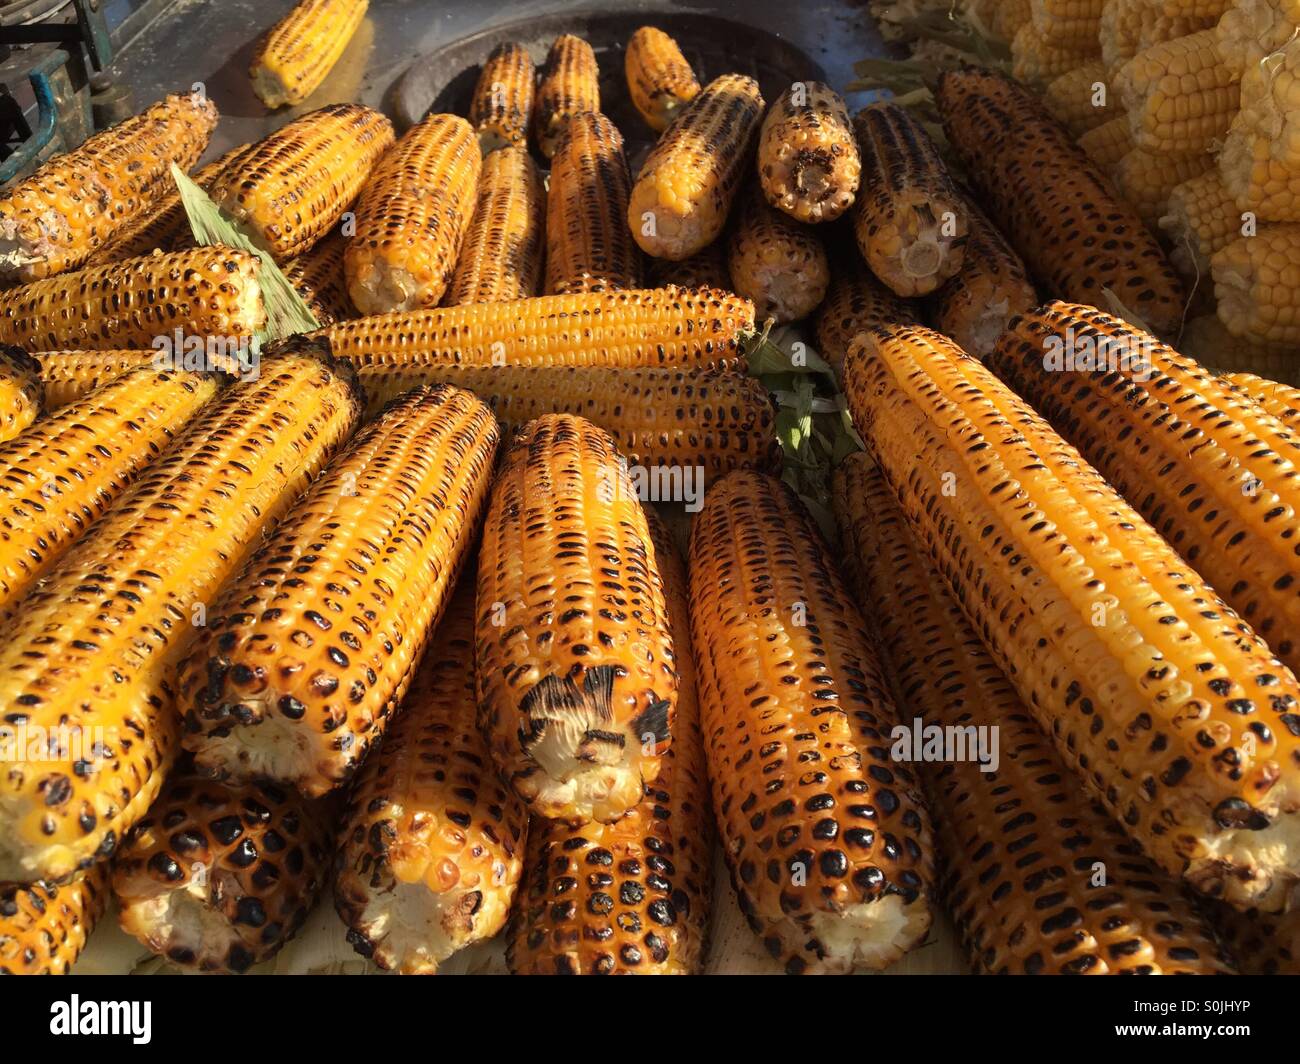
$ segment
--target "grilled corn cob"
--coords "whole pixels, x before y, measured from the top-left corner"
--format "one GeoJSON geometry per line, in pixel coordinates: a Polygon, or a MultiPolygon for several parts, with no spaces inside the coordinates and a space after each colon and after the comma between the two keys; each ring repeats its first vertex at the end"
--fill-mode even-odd
{"type": "Polygon", "coordinates": [[[225,171],[209,190],[211,199],[250,231],[257,244],[272,255],[277,263],[285,263],[311,249],[340,219],[363,188],[374,165],[395,141],[391,122],[377,111],[355,104],[333,104],[295,119],[254,146],[238,167],[225,171]]]}
{"type": "Polygon", "coordinates": [[[1109,172],[1136,148],[1127,115],[1112,119],[1079,137],[1077,143],[1079,147],[1102,173],[1109,172]]]}
{"type": "Polygon", "coordinates": [[[253,90],[267,107],[273,109],[303,102],[318,88],[342,56],[367,12],[368,0],[300,0],[292,10],[259,41],[250,70],[253,90]]]}
{"type": "Polygon", "coordinates": [[[179,429],[217,393],[217,382],[210,374],[161,370],[141,365],[84,400],[43,419],[20,438],[0,447],[0,617],[8,613],[36,581],[73,547],[141,474],[172,442],[179,429]]]}
{"type": "Polygon", "coordinates": [[[1212,256],[1211,262],[1220,319],[1233,336],[1255,341],[1300,347],[1300,224],[1264,226],[1256,235],[1235,240],[1212,256]]]}
{"type": "Polygon", "coordinates": [[[755,79],[730,73],[714,80],[701,91],[659,140],[647,158],[633,186],[627,224],[641,248],[651,256],[676,260],[688,259],[718,238],[722,231],[743,174],[751,164],[751,146],[758,131],[764,104],[755,79]]]}
{"type": "Polygon", "coordinates": [[[297,291],[319,322],[326,325],[352,318],[355,314],[348,291],[344,264],[347,241],[341,234],[336,233],[328,236],[303,255],[287,264],[284,269],[285,277],[297,291]]]}
{"type": "Polygon", "coordinates": [[[663,132],[675,118],[700,92],[700,86],[691,67],[673,38],[655,27],[643,26],[636,30],[629,40],[625,55],[625,74],[631,100],[647,124],[656,132],[663,132]]]}
{"type": "Polygon", "coordinates": [[[409,692],[382,746],[365,764],[357,780],[340,836],[334,899],[354,948],[384,968],[407,974],[432,974],[454,952],[495,935],[505,924],[522,872],[527,810],[495,776],[486,745],[477,729],[474,684],[474,593],[472,577],[453,595],[409,692]]]}
{"type": "Polygon", "coordinates": [[[791,974],[843,972],[854,966],[882,968],[922,941],[929,926],[933,855],[927,814],[911,770],[889,759],[889,732],[898,722],[860,612],[845,589],[814,523],[784,483],[738,471],[714,486],[691,529],[691,631],[697,655],[703,733],[723,849],[743,913],[772,956],[791,974]]]}
{"type": "Polygon", "coordinates": [[[408,131],[374,168],[356,206],[356,230],[345,251],[344,266],[351,302],[364,316],[436,307],[449,285],[474,206],[482,159],[468,122],[454,115],[436,114],[428,117],[408,131]]]}
{"type": "Polygon", "coordinates": [[[1254,374],[1238,372],[1227,374],[1223,379],[1224,383],[1243,393],[1260,406],[1270,415],[1290,427],[1296,427],[1300,422],[1300,386],[1262,378],[1254,374]]]}
{"type": "Polygon", "coordinates": [[[1135,209],[1146,224],[1154,233],[1175,189],[1185,182],[1212,172],[1215,168],[1213,157],[1207,153],[1186,157],[1170,157],[1135,148],[1119,162],[1114,172],[1114,185],[1128,204],[1135,209]]]}
{"type": "Polygon", "coordinates": [[[1110,120],[1119,110],[1112,102],[1107,85],[1107,68],[1100,59],[1095,59],[1053,80],[1044,91],[1044,103],[1049,112],[1076,138],[1110,120]]]}
{"type": "Polygon", "coordinates": [[[535,74],[534,65],[526,50],[516,42],[506,42],[495,47],[482,68],[470,103],[469,120],[475,131],[484,156],[497,149],[509,147],[526,150],[528,129],[533,109],[535,74]]]}
{"type": "Polygon", "coordinates": [[[160,355],[158,349],[142,350],[42,352],[34,356],[39,364],[45,399],[44,409],[47,415],[85,397],[131,369],[153,365],[160,355]]]}
{"type": "Polygon", "coordinates": [[[755,323],[751,302],[722,291],[662,289],[555,296],[386,316],[337,324],[316,334],[330,340],[335,353],[359,365],[410,365],[415,364],[637,366],[719,363],[737,358],[755,323]]]}
{"type": "Polygon", "coordinates": [[[0,442],[9,440],[23,432],[42,414],[44,406],[44,392],[39,363],[20,347],[0,346],[0,442]]]}
{"type": "Polygon", "coordinates": [[[476,205],[449,288],[444,298],[444,305],[505,301],[537,296],[541,286],[545,234],[546,194],[541,177],[525,147],[507,147],[489,153],[483,160],[476,205]]]}
{"type": "Polygon", "coordinates": [[[240,973],[278,951],[300,928],[326,881],[332,845],[331,807],[305,801],[291,791],[267,783],[231,789],[182,772],[169,782],[157,801],[132,832],[113,864],[112,889],[122,930],[179,967],[210,973],[240,973]]]}
{"type": "Polygon", "coordinates": [[[641,253],[626,225],[631,180],[623,149],[623,138],[614,124],[599,112],[571,116],[557,140],[552,160],[546,207],[546,293],[567,294],[614,289],[636,289],[642,287],[641,253]]]}
{"type": "Polygon", "coordinates": [[[60,887],[40,882],[29,886],[0,886],[0,975],[65,975],[69,973],[104,910],[107,898],[107,864],[100,864],[74,882],[60,887]]]}
{"type": "Polygon", "coordinates": [[[1048,39],[1030,22],[1019,29],[1011,43],[1012,73],[1018,81],[1037,86],[1041,86],[1101,55],[1099,42],[1062,43],[1048,39]]]}
{"type": "Polygon", "coordinates": [[[1287,840],[1295,807],[1300,738],[1288,728],[1289,712],[1300,705],[1300,684],[1254,633],[1081,456],[985,367],[938,334],[917,327],[895,327],[860,336],[847,360],[846,392],[853,417],[918,538],[1023,699],[1066,760],[1140,845],[1164,870],[1238,906],[1280,907],[1297,877],[1300,857],[1287,840]]]}
{"type": "Polygon", "coordinates": [[[1224,179],[1239,208],[1253,212],[1261,221],[1300,222],[1300,120],[1296,117],[1300,86],[1300,25],[1296,26],[1292,41],[1277,52],[1247,68],[1240,84],[1241,106],[1232,123],[1219,160],[1224,179]]]}
{"type": "Polygon", "coordinates": [[[683,288],[711,288],[731,291],[731,281],[727,265],[726,240],[719,239],[694,255],[679,261],[651,257],[647,262],[648,281],[654,287],[665,287],[671,285],[683,288]]]}
{"type": "Polygon", "coordinates": [[[1174,187],[1169,195],[1158,225],[1166,233],[1171,246],[1171,259],[1182,274],[1191,279],[1209,278],[1211,270],[1211,257],[1243,234],[1244,221],[1217,168],[1174,187]]]}
{"type": "Polygon", "coordinates": [[[829,283],[829,266],[825,250],[813,229],[798,222],[769,205],[759,188],[754,187],[743,195],[728,241],[728,270],[734,290],[741,296],[752,301],[758,320],[774,319],[780,324],[803,319],[813,312],[823,300],[829,283]]]}
{"type": "Polygon", "coordinates": [[[1030,94],[1009,80],[991,72],[969,69],[943,74],[937,96],[949,142],[961,158],[993,218],[1034,275],[1050,291],[1079,303],[1107,305],[1106,289],[1163,336],[1175,334],[1181,322],[1185,296],[1175,270],[1136,214],[1116,199],[1106,178],[1030,94]]]}
{"type": "MultiPolygon", "coordinates": [[[[969,236],[961,269],[935,293],[932,303],[932,318],[937,329],[954,340],[964,350],[982,359],[992,348],[1013,318],[1030,310],[1037,302],[1037,296],[1023,262],[996,228],[978,208],[968,202],[969,236]]],[[[895,317],[893,323],[907,320],[895,317]]]]}
{"type": "Polygon", "coordinates": [[[1231,335],[1217,316],[1209,314],[1191,319],[1185,327],[1177,345],[1178,351],[1219,372],[1246,371],[1267,375],[1271,379],[1290,385],[1300,385],[1300,348],[1242,339],[1231,335]]]}
{"type": "Polygon", "coordinates": [[[262,360],[259,379],[233,385],[203,411],[169,450],[99,522],[95,534],[70,551],[19,604],[0,644],[0,701],[9,722],[69,737],[56,758],[9,768],[0,779],[0,881],[57,880],[112,854],[116,843],[150,805],[175,754],[177,719],[167,678],[177,651],[222,583],[233,574],[265,526],[274,522],[356,423],[360,410],[355,381],[299,340],[262,360]]]}
{"type": "Polygon", "coordinates": [[[572,826],[535,817],[530,825],[525,895],[521,897],[509,934],[508,953],[511,970],[517,974],[697,974],[702,966],[712,887],[712,825],[690,637],[687,574],[664,523],[647,513],[668,610],[680,679],[675,736],[658,777],[639,806],[614,824],[572,826]]]}
{"type": "Polygon", "coordinates": [[[945,894],[975,968],[983,974],[1221,974],[1229,972],[1206,922],[1177,883],[1165,876],[1087,795],[1055,752],[912,537],[881,473],[861,451],[843,462],[834,476],[835,509],[847,551],[857,562],[859,601],[879,623],[885,654],[911,711],[927,729],[936,728],[964,743],[965,753],[942,763],[919,762],[934,800],[937,835],[946,860],[945,894]],[[978,762],[978,729],[1000,737],[978,762]]]}
{"type": "Polygon", "coordinates": [[[200,336],[236,345],[248,343],[266,320],[258,277],[261,265],[256,255],[216,245],[163,255],[147,256],[58,276],[0,293],[0,343],[16,344],[29,351],[102,350],[150,346],[160,337],[171,338],[176,331],[186,338],[200,336]]]}
{"type": "Polygon", "coordinates": [[[506,434],[547,413],[565,413],[582,416],[611,435],[620,454],[636,467],[704,471],[710,479],[735,468],[774,469],[779,455],[772,401],[760,382],[744,373],[709,369],[572,367],[471,367],[431,365],[404,367],[362,367],[359,374],[372,415],[402,392],[419,386],[446,383],[472,392],[491,406],[506,434]]]}
{"type": "Polygon", "coordinates": [[[1101,18],[1106,0],[1031,0],[1031,23],[1045,40],[1061,45],[1088,48],[1098,47],[1101,18]]]}
{"type": "Polygon", "coordinates": [[[1300,920],[1294,911],[1280,915],[1266,914],[1256,911],[1240,912],[1219,903],[1211,908],[1212,918],[1227,948],[1238,958],[1241,971],[1243,975],[1300,975],[1300,920]]]}
{"type": "Polygon", "coordinates": [[[1293,0],[1234,0],[1217,24],[1217,40],[1222,57],[1233,71],[1242,76],[1296,39],[1300,31],[1300,4],[1293,0]]]}
{"type": "Polygon", "coordinates": [[[823,82],[797,82],[770,107],[760,130],[757,172],[767,201],[802,223],[828,222],[840,216],[853,205],[861,177],[862,162],[844,100],[823,82]]]}
{"type": "Polygon", "coordinates": [[[204,775],[244,782],[263,778],[295,787],[307,797],[320,797],[347,781],[384,731],[448,597],[478,528],[499,433],[491,411],[470,393],[441,387],[417,389],[401,397],[351,443],[289,512],[266,543],[209,608],[207,623],[176,667],[177,703],[184,720],[183,742],[204,775]]]}
{"type": "Polygon", "coordinates": [[[850,344],[857,334],[883,323],[910,323],[916,321],[915,308],[886,289],[865,266],[856,251],[851,255],[840,256],[832,264],[830,285],[815,317],[815,335],[819,353],[833,367],[838,377],[850,344]]]}
{"type": "Polygon", "coordinates": [[[865,108],[854,116],[854,128],[862,154],[864,192],[855,208],[854,229],[860,250],[877,277],[899,296],[927,295],[961,269],[970,219],[965,200],[956,189],[932,140],[918,121],[901,105],[882,101],[865,108]]]}
{"type": "Polygon", "coordinates": [[[155,199],[171,187],[170,166],[174,163],[187,171],[202,155],[218,119],[216,107],[199,95],[171,95],[138,115],[85,141],[81,146],[50,161],[0,196],[0,280],[26,282],[41,279],[78,266],[149,209],[155,199]]]}
{"type": "Polygon", "coordinates": [[[589,43],[572,34],[562,34],[553,42],[540,76],[533,119],[535,140],[542,155],[549,159],[555,152],[564,125],[571,118],[585,112],[600,112],[599,72],[596,57],[589,43]]]}
{"type": "Polygon", "coordinates": [[[640,803],[644,785],[655,780],[671,736],[678,680],[660,580],[646,522],[627,466],[607,433],[572,415],[546,415],[528,424],[515,437],[493,490],[478,567],[477,650],[479,721],[499,771],[535,814],[555,819],[611,822],[640,803]]]}

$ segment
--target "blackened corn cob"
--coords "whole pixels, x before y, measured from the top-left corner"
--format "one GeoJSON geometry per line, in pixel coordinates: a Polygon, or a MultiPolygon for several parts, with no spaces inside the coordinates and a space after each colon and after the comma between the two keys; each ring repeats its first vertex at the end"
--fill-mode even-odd
{"type": "Polygon", "coordinates": [[[160,355],[157,349],[143,350],[73,351],[40,352],[34,355],[40,366],[46,413],[52,413],[85,397],[130,370],[153,365],[160,355]]]}
{"type": "Polygon", "coordinates": [[[253,90],[267,107],[273,109],[303,102],[318,88],[342,56],[366,15],[369,0],[299,0],[295,7],[262,38],[258,45],[250,70],[253,90]]]}
{"type": "Polygon", "coordinates": [[[340,233],[334,233],[325,238],[306,253],[285,265],[283,273],[322,325],[328,325],[347,320],[357,316],[348,293],[344,262],[348,242],[340,233]]]}
{"type": "Polygon", "coordinates": [[[769,205],[758,186],[743,194],[728,240],[728,271],[734,291],[754,303],[756,316],[760,321],[772,318],[779,324],[800,320],[812,313],[824,299],[830,281],[828,260],[821,241],[812,227],[803,225],[769,205]]]}
{"type": "Polygon", "coordinates": [[[108,895],[108,865],[104,863],[91,868],[78,880],[60,887],[41,882],[26,886],[0,886],[0,975],[67,975],[104,912],[108,895]]]}
{"type": "Polygon", "coordinates": [[[590,44],[581,38],[570,34],[563,34],[554,41],[541,71],[533,116],[535,141],[539,150],[548,160],[554,153],[565,123],[576,115],[600,111],[599,74],[597,60],[590,44]]]}
{"type": "Polygon", "coordinates": [[[832,367],[838,376],[842,371],[845,356],[852,341],[857,334],[879,324],[916,322],[916,306],[900,298],[880,283],[866,267],[855,249],[851,255],[841,255],[832,260],[830,284],[825,298],[818,309],[815,320],[815,333],[819,353],[832,367]]]}
{"type": "Polygon", "coordinates": [[[691,529],[691,626],[697,659],[704,739],[723,849],[743,913],[772,956],[791,974],[845,972],[856,966],[881,969],[922,941],[930,924],[933,877],[930,829],[918,784],[909,769],[890,760],[891,731],[899,722],[860,610],[845,588],[813,520],[783,483],[757,474],[737,472],[713,487],[691,529]]]}
{"type": "Polygon", "coordinates": [[[0,346],[0,442],[9,440],[23,432],[40,416],[44,408],[44,392],[39,363],[21,347],[0,346]]]}
{"type": "Polygon", "coordinates": [[[653,287],[662,288],[670,285],[685,288],[711,288],[729,291],[732,287],[727,265],[726,241],[720,238],[689,258],[680,261],[658,258],[647,258],[648,283],[653,287]]]}
{"type": "Polygon", "coordinates": [[[675,118],[700,92],[700,84],[674,38],[656,27],[644,26],[637,29],[630,38],[625,53],[625,74],[631,100],[647,124],[656,132],[662,133],[675,118]]]}
{"type": "Polygon", "coordinates": [[[535,77],[534,65],[526,49],[513,41],[496,46],[484,64],[474,90],[469,109],[469,122],[474,128],[484,157],[498,148],[513,148],[526,149],[528,130],[532,115],[535,77]]]}
{"type": "Polygon", "coordinates": [[[758,174],[767,201],[802,223],[828,222],[840,216],[853,205],[861,177],[862,161],[844,100],[821,81],[797,82],[771,105],[761,127],[758,151],[758,174]]]}
{"type": "Polygon", "coordinates": [[[1300,387],[1262,378],[1250,373],[1231,373],[1222,378],[1224,383],[1243,393],[1260,406],[1271,416],[1291,427],[1300,427],[1300,387]]]}

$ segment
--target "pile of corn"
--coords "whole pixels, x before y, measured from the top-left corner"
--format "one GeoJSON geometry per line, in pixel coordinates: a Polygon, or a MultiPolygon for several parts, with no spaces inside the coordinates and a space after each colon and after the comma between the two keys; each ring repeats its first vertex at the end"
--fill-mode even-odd
{"type": "MultiPolygon", "coordinates": [[[[947,913],[976,972],[1197,973],[1294,970],[1300,803],[1300,605],[1294,587],[1300,392],[1249,372],[1220,377],[1177,349],[1194,278],[1214,276],[1219,331],[1205,361],[1292,377],[1300,335],[1286,111],[1259,94],[1287,92],[1289,5],[1148,0],[975,0],[971,17],[1011,40],[1017,78],[972,67],[945,71],[933,93],[943,137],[897,100],[850,111],[831,85],[798,81],[767,102],[753,78],[728,72],[702,84],[671,36],[645,26],[625,48],[627,91],[657,143],[636,174],[601,103],[597,53],[581,37],[561,35],[540,67],[513,43],[488,56],[466,115],[432,114],[399,137],[382,113],[353,103],[317,108],[194,174],[255,250],[192,243],[157,147],[196,165],[218,119],[210,100],[174,95],[0,193],[0,598],[0,972],[67,972],[111,901],[119,927],[172,967],[240,973],[268,963],[307,925],[391,972],[433,973],[475,945],[499,942],[512,973],[661,974],[709,971],[714,855],[722,853],[739,911],[772,965],[789,974],[882,970],[914,951],[947,913]],[[806,325],[822,357],[787,351],[780,381],[827,366],[798,401],[845,409],[866,451],[835,445],[823,516],[791,489],[791,415],[746,368],[765,321],[806,325]],[[267,273],[281,268],[320,326],[261,349],[267,273]],[[689,535],[677,538],[652,501],[687,502],[689,535]]],[[[251,77],[269,107],[308,98],[365,17],[366,3],[307,0],[258,47],[251,77]]]]}

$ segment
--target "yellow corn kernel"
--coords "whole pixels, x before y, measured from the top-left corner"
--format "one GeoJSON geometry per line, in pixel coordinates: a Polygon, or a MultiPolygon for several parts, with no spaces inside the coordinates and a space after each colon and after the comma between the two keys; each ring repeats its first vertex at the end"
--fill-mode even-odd
{"type": "Polygon", "coordinates": [[[769,205],[760,189],[755,188],[744,195],[728,241],[728,270],[733,288],[740,296],[753,301],[758,320],[774,319],[779,324],[800,320],[812,313],[823,300],[829,281],[829,266],[822,243],[812,228],[801,224],[769,205]]]}
{"type": "Polygon", "coordinates": [[[803,223],[830,222],[852,207],[861,177],[861,156],[843,99],[822,82],[797,82],[771,106],[760,130],[758,164],[760,181],[768,202],[803,223]]]}
{"type": "Polygon", "coordinates": [[[534,65],[526,49],[514,42],[506,42],[495,47],[484,64],[474,90],[469,111],[469,122],[474,128],[484,156],[499,148],[511,147],[526,149],[528,128],[532,117],[535,74],[534,65]]]}
{"type": "Polygon", "coordinates": [[[535,140],[542,155],[549,159],[554,153],[563,127],[568,120],[578,114],[600,111],[599,72],[594,52],[590,44],[581,38],[570,34],[562,34],[553,42],[541,72],[533,117],[535,140]]]}
{"type": "Polygon", "coordinates": [[[1219,317],[1233,336],[1260,342],[1300,346],[1300,224],[1263,226],[1257,235],[1236,239],[1211,257],[1219,317]]]}
{"type": "Polygon", "coordinates": [[[347,288],[344,264],[347,241],[340,233],[333,233],[303,255],[286,264],[284,268],[285,276],[323,326],[356,317],[347,288]]]}
{"type": "Polygon", "coordinates": [[[1300,28],[1294,40],[1246,70],[1241,83],[1241,109],[1233,121],[1220,158],[1220,167],[1229,190],[1240,210],[1253,212],[1260,221],[1300,222],[1300,120],[1296,117],[1300,104],[1300,28]]]}
{"type": "Polygon", "coordinates": [[[630,38],[625,53],[625,75],[632,102],[647,124],[656,132],[664,131],[680,112],[700,91],[700,85],[691,67],[673,38],[655,27],[644,26],[637,29],[630,38]]]}
{"type": "Polygon", "coordinates": [[[41,414],[44,408],[44,390],[39,363],[20,347],[0,347],[0,442],[12,439],[26,430],[41,414]]]}
{"type": "Polygon", "coordinates": [[[259,42],[250,70],[253,90],[269,109],[301,103],[319,87],[342,56],[367,12],[368,0],[299,0],[295,7],[259,42]]]}
{"type": "Polygon", "coordinates": [[[1043,85],[1099,56],[1100,46],[1099,41],[1070,43],[1049,41],[1031,22],[1021,27],[1012,41],[1011,50],[1013,60],[1012,71],[1017,79],[1028,84],[1043,85]]]}
{"type": "Polygon", "coordinates": [[[884,323],[911,323],[917,320],[917,307],[898,297],[880,283],[856,254],[846,255],[832,261],[831,278],[826,297],[818,309],[815,321],[815,334],[820,355],[835,370],[837,377],[842,370],[844,358],[852,341],[857,334],[884,323]]]}
{"type": "Polygon", "coordinates": [[[1076,140],[1085,133],[1109,121],[1116,113],[1118,108],[1108,88],[1106,67],[1099,58],[1053,80],[1044,91],[1044,103],[1053,116],[1065,126],[1076,140]]]}
{"type": "Polygon", "coordinates": [[[1114,172],[1115,186],[1124,198],[1152,230],[1156,229],[1175,189],[1185,182],[1215,172],[1214,157],[1207,153],[1195,156],[1169,158],[1137,147],[1120,161],[1114,172]]]}
{"type": "Polygon", "coordinates": [[[61,887],[41,882],[28,886],[0,886],[0,975],[65,975],[69,973],[104,911],[108,896],[108,866],[106,862],[91,869],[80,879],[61,887]]]}
{"type": "Polygon", "coordinates": [[[1100,170],[1107,172],[1117,165],[1136,148],[1130,123],[1126,115],[1121,115],[1078,137],[1077,145],[1100,170]]]}
{"type": "Polygon", "coordinates": [[[1176,267],[1187,277],[1194,280],[1210,277],[1212,256],[1242,235],[1246,221],[1238,209],[1219,171],[1212,170],[1180,184],[1169,195],[1158,226],[1166,233],[1171,246],[1171,257],[1176,267]]]}

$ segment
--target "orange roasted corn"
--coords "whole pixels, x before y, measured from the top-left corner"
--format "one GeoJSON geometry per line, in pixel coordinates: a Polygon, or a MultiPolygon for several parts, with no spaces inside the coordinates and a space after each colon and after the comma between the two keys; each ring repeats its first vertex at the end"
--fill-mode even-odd
{"type": "Polygon", "coordinates": [[[861,177],[862,161],[843,99],[828,86],[818,81],[797,82],[772,104],[761,127],[758,151],[758,173],[767,202],[805,223],[828,222],[840,216],[853,205],[861,177]]]}
{"type": "Polygon", "coordinates": [[[759,188],[755,186],[743,195],[728,240],[728,271],[733,289],[741,296],[752,301],[759,321],[771,318],[780,324],[803,319],[812,313],[823,300],[830,280],[827,254],[814,228],[800,223],[770,205],[759,188]]]}
{"type": "Polygon", "coordinates": [[[506,42],[495,47],[483,66],[474,90],[469,111],[469,122],[474,128],[484,156],[497,149],[509,147],[526,149],[528,130],[532,115],[535,77],[534,65],[525,48],[515,42],[506,42]]]}
{"type": "Polygon", "coordinates": [[[258,44],[250,70],[253,90],[267,107],[273,109],[303,102],[318,88],[342,56],[368,10],[368,0],[299,0],[295,7],[268,32],[258,44]]]}
{"type": "Polygon", "coordinates": [[[69,973],[104,911],[107,899],[107,864],[99,864],[73,883],[61,886],[38,882],[29,886],[0,886],[0,975],[65,975],[69,973]]]}
{"type": "Polygon", "coordinates": [[[45,405],[44,390],[39,363],[22,348],[13,346],[0,346],[0,443],[23,433],[42,413],[45,405]]]}
{"type": "Polygon", "coordinates": [[[549,159],[554,154],[564,125],[571,118],[585,112],[600,112],[599,72],[595,55],[590,44],[581,38],[570,34],[562,34],[553,42],[540,75],[533,116],[535,141],[542,155],[549,159]]]}
{"type": "Polygon", "coordinates": [[[700,93],[700,86],[691,67],[674,39],[663,31],[651,26],[637,28],[630,38],[625,53],[625,75],[631,100],[642,117],[655,132],[661,132],[667,128],[684,107],[700,93]]]}

